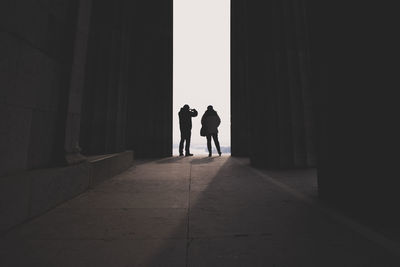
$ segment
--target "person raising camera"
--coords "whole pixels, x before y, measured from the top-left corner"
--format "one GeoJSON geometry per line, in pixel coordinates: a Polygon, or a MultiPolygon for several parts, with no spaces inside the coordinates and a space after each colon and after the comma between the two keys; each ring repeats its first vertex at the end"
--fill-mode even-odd
{"type": "Polygon", "coordinates": [[[192,130],[192,117],[196,117],[199,113],[194,109],[190,109],[189,105],[185,104],[180,110],[178,114],[179,116],[179,122],[180,126],[181,138],[179,146],[179,156],[183,156],[183,150],[184,142],[186,142],[185,147],[185,156],[194,156],[190,152],[191,128],[192,130]]]}

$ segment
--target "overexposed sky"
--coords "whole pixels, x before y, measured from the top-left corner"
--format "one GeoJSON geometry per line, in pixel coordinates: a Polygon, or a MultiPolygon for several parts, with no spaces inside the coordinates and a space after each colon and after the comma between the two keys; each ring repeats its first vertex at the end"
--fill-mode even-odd
{"type": "Polygon", "coordinates": [[[201,118],[208,105],[213,105],[221,118],[221,125],[219,129],[219,137],[221,146],[230,146],[230,0],[174,0],[174,59],[173,84],[174,88],[173,111],[173,144],[179,143],[180,137],[178,114],[179,110],[184,104],[188,104],[191,108],[195,108],[199,113],[198,117],[193,118],[192,144],[206,144],[206,138],[200,136],[201,118]]]}

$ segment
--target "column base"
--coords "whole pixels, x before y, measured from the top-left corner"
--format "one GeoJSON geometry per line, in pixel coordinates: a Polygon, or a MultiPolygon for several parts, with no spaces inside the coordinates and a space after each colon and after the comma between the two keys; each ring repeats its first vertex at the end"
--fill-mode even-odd
{"type": "Polygon", "coordinates": [[[87,160],[87,158],[78,152],[74,152],[76,153],[67,153],[65,156],[65,160],[68,166],[69,165],[73,165],[88,161],[87,160]]]}

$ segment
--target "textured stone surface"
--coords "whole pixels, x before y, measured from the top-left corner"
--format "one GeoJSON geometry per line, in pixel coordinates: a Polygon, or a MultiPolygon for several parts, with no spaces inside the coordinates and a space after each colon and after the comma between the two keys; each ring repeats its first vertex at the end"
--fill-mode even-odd
{"type": "Polygon", "coordinates": [[[19,43],[11,37],[8,33],[2,32],[0,34],[0,84],[2,84],[2,89],[0,92],[0,99],[1,103],[5,102],[7,96],[15,89],[17,70],[17,60],[19,49],[19,43]]]}
{"type": "Polygon", "coordinates": [[[397,51],[398,43],[388,34],[396,29],[390,14],[394,9],[390,6],[385,6],[385,12],[378,12],[375,5],[364,6],[365,15],[353,20],[348,10],[355,10],[356,6],[343,9],[320,2],[308,3],[310,42],[312,57],[313,84],[316,95],[318,114],[319,155],[318,178],[319,191],[321,198],[363,219],[376,223],[377,227],[387,226],[397,228],[400,223],[400,214],[393,210],[399,210],[400,198],[398,191],[400,186],[398,162],[400,161],[399,146],[399,127],[395,122],[400,112],[396,94],[393,88],[399,87],[399,81],[394,68],[398,60],[391,56],[397,51]],[[342,17],[340,24],[331,23],[333,17],[342,17]],[[354,35],[350,33],[359,27],[366,30],[357,30],[360,34],[354,35]],[[375,13],[375,18],[372,22],[367,14],[375,13]],[[334,53],[325,53],[330,50],[334,53]]]}
{"type": "Polygon", "coordinates": [[[53,146],[55,142],[55,135],[56,131],[55,127],[57,118],[56,114],[52,111],[34,110],[32,114],[32,125],[30,133],[30,144],[28,152],[28,168],[40,168],[47,167],[49,162],[52,162],[53,156],[53,146]]]}
{"type": "Polygon", "coordinates": [[[24,266],[28,267],[35,266],[55,266],[66,267],[75,266],[80,267],[95,266],[161,266],[182,267],[186,266],[185,257],[186,240],[176,240],[170,239],[160,243],[159,239],[149,239],[145,240],[39,240],[0,242],[0,262],[1,266],[24,266]],[[162,253],[155,253],[160,250],[162,253]]]}
{"type": "Polygon", "coordinates": [[[57,143],[57,129],[60,125],[60,99],[66,84],[65,76],[68,65],[69,48],[72,40],[70,33],[74,1],[61,1],[51,4],[47,1],[40,1],[18,0],[12,1],[6,0],[0,2],[0,27],[2,31],[0,35],[0,103],[1,107],[0,134],[0,149],[2,153],[0,168],[0,176],[14,171],[53,165],[56,160],[54,156],[55,147],[57,143]]]}
{"type": "Polygon", "coordinates": [[[133,5],[132,11],[130,15],[132,18],[132,45],[135,49],[130,54],[129,87],[137,90],[128,90],[128,112],[127,116],[128,122],[127,141],[129,149],[134,150],[138,158],[151,158],[172,156],[172,105],[173,85],[172,81],[173,75],[173,0],[157,0],[155,1],[136,1],[133,5]],[[157,8],[153,8],[156,4],[157,8]]]}
{"type": "Polygon", "coordinates": [[[28,160],[28,152],[32,114],[31,110],[18,107],[0,104],[0,134],[1,138],[0,147],[1,151],[0,158],[0,176],[26,168],[28,160]]]}
{"type": "Polygon", "coordinates": [[[90,176],[91,182],[90,180],[91,188],[106,180],[128,169],[132,166],[133,162],[133,151],[127,151],[125,152],[117,153],[115,154],[105,155],[99,158],[95,156],[93,157],[89,157],[90,172],[90,176]]]}
{"type": "Polygon", "coordinates": [[[10,228],[19,224],[28,219],[39,215],[63,202],[72,198],[88,189],[89,185],[89,169],[87,163],[61,168],[45,169],[21,172],[16,174],[0,177],[1,188],[0,207],[0,215],[1,221],[0,228],[0,232],[4,232],[10,228]]]}
{"type": "Polygon", "coordinates": [[[65,201],[70,199],[86,190],[89,186],[89,168],[87,163],[82,163],[84,164],[75,165],[59,169],[53,169],[36,171],[31,173],[31,216],[35,216],[48,210],[65,201]]]}
{"type": "Polygon", "coordinates": [[[127,171],[107,181],[45,214],[5,234],[0,240],[0,264],[6,266],[207,266],[283,266],[287,267],[310,266],[346,266],[392,267],[399,266],[400,258],[394,254],[399,251],[399,247],[378,234],[378,238],[358,224],[349,223],[339,215],[333,216],[331,210],[320,203],[314,197],[316,177],[314,170],[298,170],[269,172],[252,169],[247,160],[224,157],[203,158],[199,157],[180,157],[138,163],[127,171]]]}
{"type": "MultiPolygon", "coordinates": [[[[28,219],[37,216],[74,197],[89,189],[89,185],[92,188],[115,175],[126,170],[132,166],[133,158],[133,154],[130,150],[122,153],[97,157],[98,166],[91,163],[84,163],[61,168],[42,169],[20,172],[16,174],[0,177],[0,188],[1,192],[0,199],[0,232],[3,232],[12,227],[15,226],[28,219]]],[[[121,200],[132,199],[129,195],[121,195],[121,200]]],[[[111,203],[105,203],[103,207],[107,207],[111,203]]],[[[117,182],[115,187],[121,189],[117,182]]],[[[143,197],[138,196],[137,199],[143,199],[143,197]]],[[[178,206],[180,197],[178,197],[177,204],[178,206]]],[[[45,150],[41,149],[37,152],[42,152],[45,150]]],[[[129,189],[125,193],[130,193],[129,189]]],[[[80,207],[78,205],[71,208],[80,207]]],[[[102,187],[100,185],[100,192],[102,187]]]]}
{"type": "Polygon", "coordinates": [[[0,233],[24,221],[29,217],[30,201],[30,178],[25,175],[14,175],[0,178],[0,233]]]}
{"type": "Polygon", "coordinates": [[[308,41],[305,6],[305,1],[287,2],[263,2],[232,0],[232,18],[231,22],[232,32],[231,56],[232,92],[232,155],[237,156],[251,156],[252,164],[259,167],[278,168],[313,167],[316,165],[316,155],[315,114],[312,91],[310,84],[310,57],[308,41]]]}

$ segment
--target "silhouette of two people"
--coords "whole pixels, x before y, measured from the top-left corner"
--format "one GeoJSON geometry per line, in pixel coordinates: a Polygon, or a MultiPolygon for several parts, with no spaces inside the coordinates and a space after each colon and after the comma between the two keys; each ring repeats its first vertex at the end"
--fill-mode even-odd
{"type": "Polygon", "coordinates": [[[180,110],[178,114],[179,116],[179,121],[181,134],[181,138],[179,146],[179,155],[182,156],[184,155],[183,152],[184,143],[185,143],[185,156],[194,156],[190,152],[191,128],[192,130],[192,117],[196,117],[199,113],[194,109],[190,109],[189,105],[185,104],[180,110]]]}
{"type": "Polygon", "coordinates": [[[212,156],[211,139],[211,137],[214,141],[215,146],[220,157],[222,153],[221,154],[220,146],[218,138],[218,128],[221,122],[220,118],[217,113],[210,104],[202,117],[201,122],[203,129],[204,127],[206,137],[207,139],[207,146],[209,154],[208,156],[210,157],[212,156]]]}

